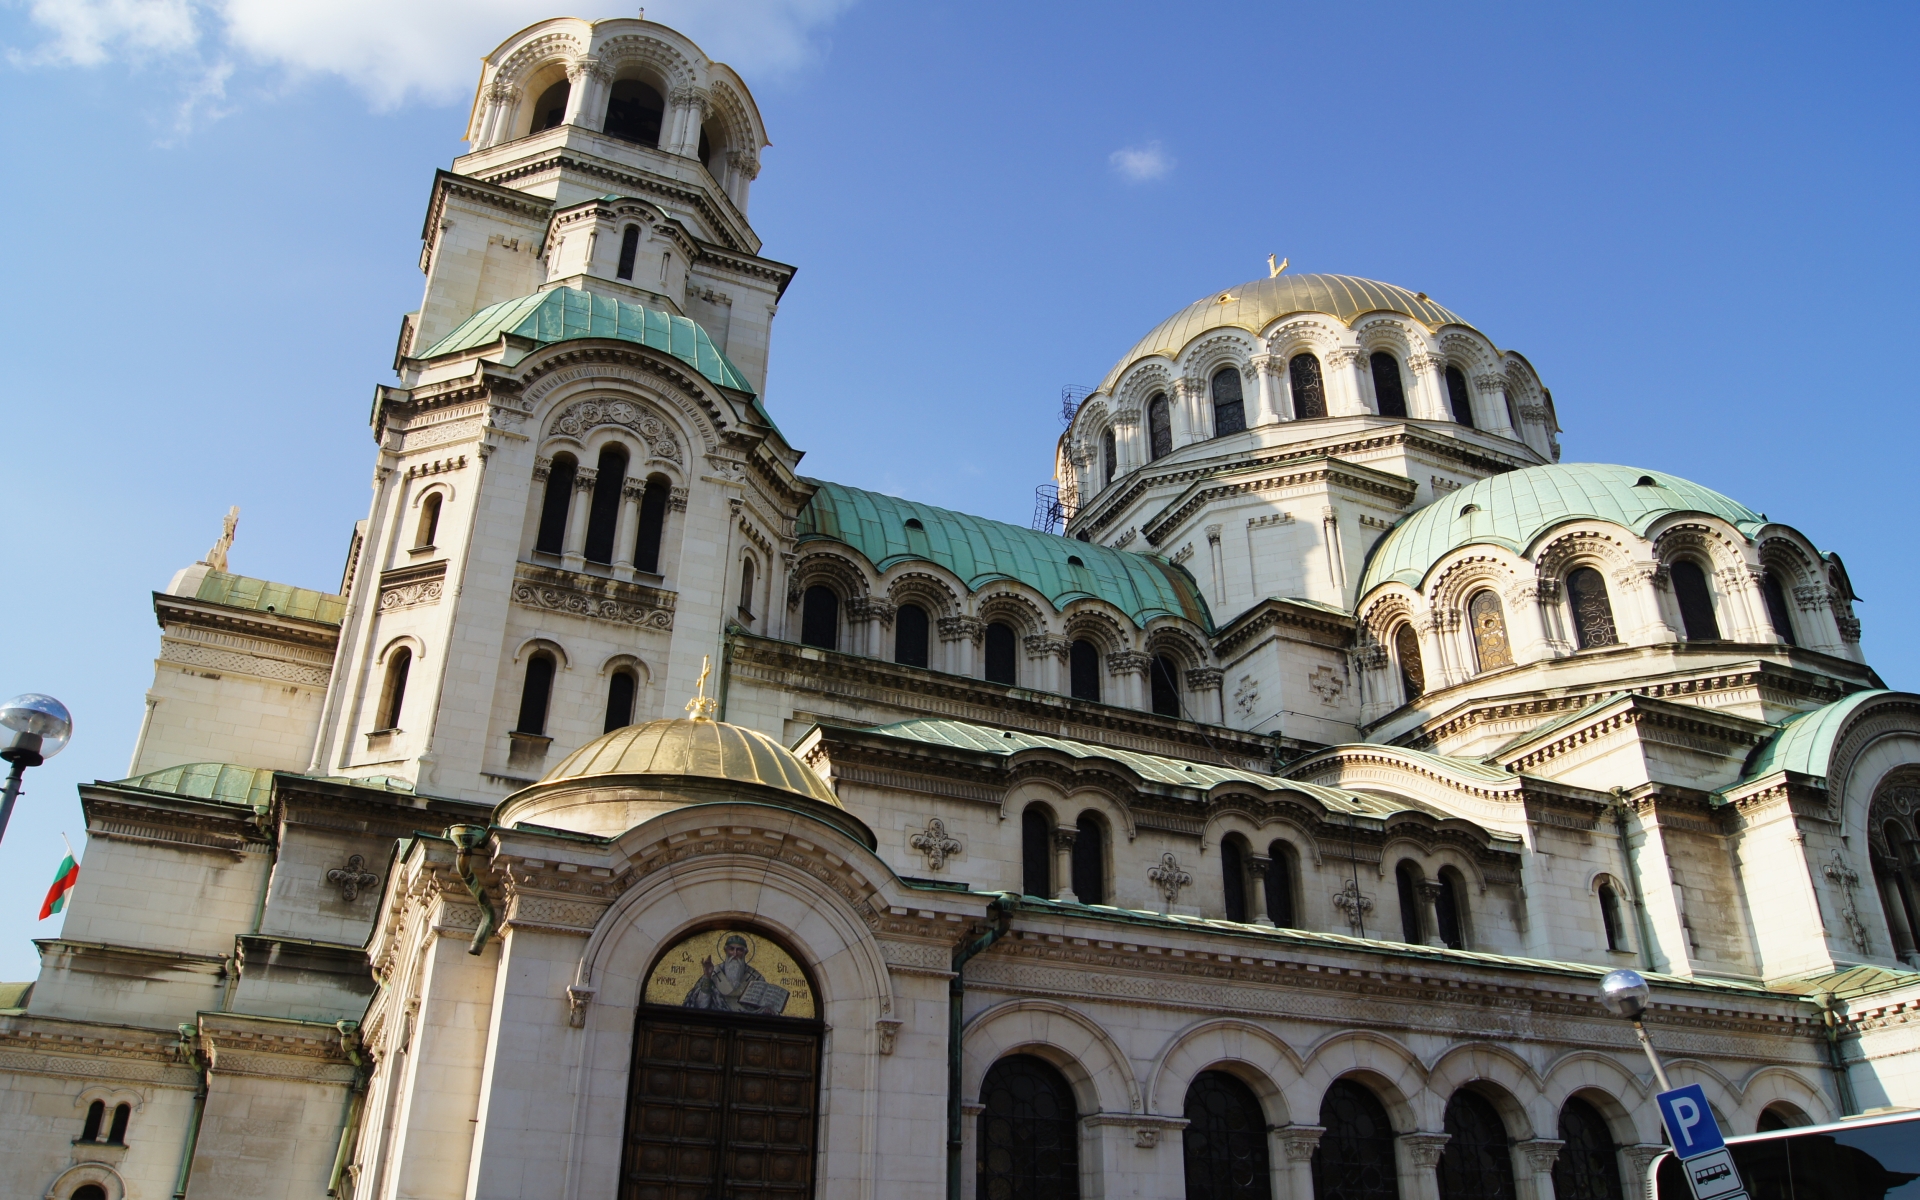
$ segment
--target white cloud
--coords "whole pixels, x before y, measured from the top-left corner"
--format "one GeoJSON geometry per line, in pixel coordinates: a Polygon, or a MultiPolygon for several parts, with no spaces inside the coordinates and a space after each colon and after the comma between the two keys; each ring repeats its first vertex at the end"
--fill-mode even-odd
{"type": "Polygon", "coordinates": [[[1164,150],[1160,142],[1156,140],[1142,145],[1122,148],[1113,152],[1109,158],[1110,165],[1130,182],[1148,182],[1165,176],[1173,169],[1174,161],[1164,150]]]}
{"type": "MultiPolygon", "coordinates": [[[[190,73],[189,90],[223,89],[226,77],[204,64],[230,60],[289,81],[330,74],[344,79],[383,109],[416,100],[439,104],[462,102],[472,94],[482,56],[525,25],[567,12],[562,0],[32,0],[31,17],[49,36],[43,45],[14,58],[29,63],[93,66],[119,61],[171,60],[190,73]]],[[[710,56],[735,66],[751,83],[802,67],[821,53],[820,32],[855,0],[653,0],[646,15],[690,35],[710,56]]]]}

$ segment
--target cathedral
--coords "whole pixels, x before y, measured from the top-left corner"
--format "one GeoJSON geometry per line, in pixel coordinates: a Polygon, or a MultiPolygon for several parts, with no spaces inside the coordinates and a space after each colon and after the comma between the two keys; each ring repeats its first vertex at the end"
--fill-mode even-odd
{"type": "Polygon", "coordinates": [[[1424,292],[1281,265],[1188,303],[1138,340],[1075,407],[1054,459],[1065,532],[1014,526],[809,476],[779,427],[772,326],[795,268],[765,255],[747,214],[768,135],[748,84],[676,31],[643,19],[562,19],[521,30],[483,59],[463,155],[431,178],[419,261],[426,285],[372,401],[373,493],[331,593],[232,573],[223,542],[152,595],[160,647],[128,778],[85,785],[86,861],[60,937],[39,941],[39,978],[0,989],[0,1194],[23,1200],[707,1200],[1093,1200],[1625,1200],[1663,1146],[1647,1059],[1594,993],[1607,970],[1634,967],[1654,986],[1647,1026],[1676,1084],[1699,1083],[1730,1134],[1920,1104],[1920,696],[1888,689],[1867,662],[1846,569],[1805,532],[1656,466],[1563,462],[1555,397],[1528,359],[1424,292]]]}

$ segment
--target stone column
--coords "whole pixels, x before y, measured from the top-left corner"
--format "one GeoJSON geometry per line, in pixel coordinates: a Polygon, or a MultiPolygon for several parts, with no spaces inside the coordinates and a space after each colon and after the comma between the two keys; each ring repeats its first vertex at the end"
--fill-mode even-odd
{"type": "Polygon", "coordinates": [[[1897,877],[1903,868],[1897,857],[1875,855],[1875,882],[1892,937],[1894,956],[1910,964],[1915,957],[1916,947],[1915,931],[1909,928],[1900,892],[1900,882],[1897,877]]]}
{"type": "Polygon", "coordinates": [[[1368,388],[1364,377],[1368,361],[1366,353],[1358,347],[1341,347],[1328,354],[1326,360],[1329,372],[1322,385],[1327,391],[1329,416],[1371,414],[1374,410],[1368,402],[1368,388]]]}
{"type": "Polygon", "coordinates": [[[1054,899],[1065,902],[1078,902],[1078,898],[1072,889],[1072,853],[1077,837],[1077,827],[1062,825],[1053,830],[1053,844],[1055,855],[1057,889],[1054,899]]]}
{"type": "Polygon", "coordinates": [[[1272,864],[1270,857],[1250,854],[1246,863],[1252,892],[1253,923],[1270,927],[1274,925],[1269,912],[1266,883],[1272,864]]]}
{"type": "Polygon", "coordinates": [[[601,127],[605,106],[603,81],[609,76],[609,71],[596,56],[587,55],[573,59],[568,65],[569,95],[563,123],[598,131],[601,127]]]}
{"type": "Polygon", "coordinates": [[[963,676],[976,676],[975,650],[981,643],[984,632],[984,623],[975,618],[960,616],[940,617],[937,622],[939,640],[947,649],[947,669],[950,673],[963,676]]]}
{"type": "Polygon", "coordinates": [[[1492,415],[1492,431],[1520,441],[1520,433],[1514,424],[1516,417],[1506,395],[1506,382],[1504,374],[1489,374],[1474,376],[1473,383],[1478,393],[1487,400],[1480,410],[1481,416],[1492,415]]]}
{"type": "Polygon", "coordinates": [[[1249,425],[1263,425],[1279,423],[1283,419],[1280,395],[1281,385],[1276,377],[1281,364],[1278,356],[1263,353],[1254,355],[1249,361],[1249,367],[1254,372],[1256,383],[1257,408],[1249,425]]]}
{"type": "Polygon", "coordinates": [[[1402,1200],[1439,1200],[1439,1194],[1436,1167],[1450,1134],[1443,1133],[1414,1132],[1396,1136],[1399,1149],[1400,1193],[1402,1200]]]}
{"type": "Polygon", "coordinates": [[[629,476],[622,483],[621,502],[616,528],[612,566],[615,577],[624,580],[632,580],[635,572],[634,554],[640,506],[646,486],[646,480],[629,476]]]}
{"type": "Polygon", "coordinates": [[[1619,1147],[1622,1186],[1624,1193],[1629,1196],[1638,1196],[1647,1192],[1648,1170],[1653,1160],[1669,1148],[1664,1144],[1645,1143],[1619,1147]]]}
{"type": "Polygon", "coordinates": [[[1192,381],[1183,378],[1173,381],[1168,393],[1171,443],[1174,450],[1199,439],[1192,418],[1192,381]]]}
{"type": "Polygon", "coordinates": [[[1271,1158],[1275,1200],[1315,1200],[1311,1167],[1311,1161],[1325,1129],[1321,1126],[1295,1124],[1273,1128],[1271,1135],[1273,1152],[1271,1158]]]}
{"type": "Polygon", "coordinates": [[[1735,640],[1754,643],[1780,642],[1767,613],[1761,587],[1762,571],[1743,564],[1715,572],[1715,576],[1734,619],[1726,623],[1725,635],[1735,640]]]}
{"type": "Polygon", "coordinates": [[[1431,881],[1421,881],[1414,886],[1421,905],[1422,918],[1426,933],[1425,944],[1432,947],[1445,948],[1446,944],[1440,933],[1437,912],[1437,902],[1444,891],[1441,884],[1431,881]]]}
{"type": "Polygon", "coordinates": [[[576,470],[573,493],[569,501],[568,518],[563,546],[562,563],[568,570],[578,571],[584,570],[584,547],[591,510],[592,493],[597,481],[597,469],[580,465],[576,470]]]}
{"type": "Polygon", "coordinates": [[[512,132],[510,125],[515,102],[520,98],[520,90],[508,83],[496,81],[488,89],[486,94],[487,104],[481,123],[476,149],[483,149],[510,139],[512,132]]]}
{"type": "Polygon", "coordinates": [[[1112,702],[1135,710],[1150,711],[1150,695],[1146,687],[1146,672],[1150,670],[1151,656],[1137,651],[1121,651],[1109,655],[1107,659],[1107,674],[1114,681],[1116,694],[1112,702]]]}
{"type": "Polygon", "coordinates": [[[1409,414],[1415,418],[1452,421],[1451,407],[1445,394],[1443,373],[1445,364],[1445,358],[1425,353],[1413,353],[1406,362],[1415,383],[1409,398],[1409,414]]]}
{"type": "Polygon", "coordinates": [[[1195,719],[1224,725],[1223,670],[1216,668],[1197,668],[1185,672],[1184,681],[1189,694],[1193,696],[1192,714],[1195,719]]]}
{"type": "Polygon", "coordinates": [[[1552,1179],[1552,1168],[1565,1142],[1555,1139],[1534,1139],[1515,1143],[1512,1148],[1513,1167],[1519,1200],[1556,1200],[1552,1179]]]}
{"type": "Polygon", "coordinates": [[[705,89],[690,85],[673,88],[669,97],[669,107],[660,148],[666,152],[686,157],[697,157],[700,132],[709,108],[709,94],[705,89]]]}
{"type": "Polygon", "coordinates": [[[1225,606],[1224,556],[1222,550],[1222,540],[1223,526],[1219,524],[1212,524],[1204,527],[1204,532],[1208,543],[1210,567],[1212,575],[1212,600],[1216,606],[1225,606]]]}

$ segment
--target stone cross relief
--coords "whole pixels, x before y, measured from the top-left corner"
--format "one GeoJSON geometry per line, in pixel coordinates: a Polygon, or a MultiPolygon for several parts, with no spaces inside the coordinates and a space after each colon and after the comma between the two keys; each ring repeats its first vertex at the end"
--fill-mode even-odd
{"type": "Polygon", "coordinates": [[[1165,910],[1177,903],[1180,891],[1192,883],[1192,875],[1180,867],[1173,852],[1167,851],[1161,857],[1159,863],[1147,872],[1149,880],[1158,888],[1165,898],[1165,910]]]}
{"type": "Polygon", "coordinates": [[[1333,904],[1347,915],[1349,925],[1359,934],[1364,928],[1365,914],[1371,911],[1374,905],[1373,897],[1363,894],[1360,890],[1357,879],[1351,879],[1343,889],[1332,896],[1333,904]]]}
{"type": "Polygon", "coordinates": [[[326,874],[326,881],[339,887],[342,900],[350,903],[356,900],[360,891],[380,882],[381,876],[364,870],[364,856],[356,854],[349,857],[343,867],[331,869],[326,874]]]}
{"type": "Polygon", "coordinates": [[[943,869],[949,858],[963,851],[962,843],[948,834],[944,821],[937,817],[930,817],[923,831],[913,834],[909,839],[910,847],[922,853],[926,858],[929,870],[938,872],[943,869]]]}
{"type": "Polygon", "coordinates": [[[1830,862],[1823,867],[1822,872],[1826,879],[1840,890],[1842,899],[1842,919],[1846,925],[1849,941],[1862,954],[1870,953],[1870,940],[1868,931],[1859,913],[1853,894],[1859,883],[1859,874],[1846,864],[1839,851],[1835,848],[1830,862]]]}

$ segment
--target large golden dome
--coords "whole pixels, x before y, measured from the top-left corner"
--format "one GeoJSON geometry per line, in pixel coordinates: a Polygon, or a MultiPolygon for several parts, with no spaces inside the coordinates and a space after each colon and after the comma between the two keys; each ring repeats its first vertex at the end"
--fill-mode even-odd
{"type": "Polygon", "coordinates": [[[663,719],[615,730],[583,746],[558,764],[541,781],[541,786],[589,777],[620,776],[671,776],[704,778],[778,788],[836,807],[842,807],[828,784],[782,745],[758,731],[708,719],[663,719]]]}

